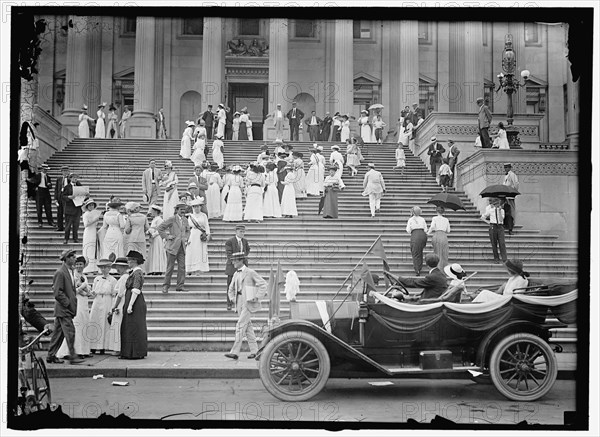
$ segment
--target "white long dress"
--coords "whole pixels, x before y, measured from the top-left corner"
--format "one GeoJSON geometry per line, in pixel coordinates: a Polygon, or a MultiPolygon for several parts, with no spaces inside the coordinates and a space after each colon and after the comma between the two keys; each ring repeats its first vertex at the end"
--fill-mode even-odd
{"type": "Polygon", "coordinates": [[[129,273],[124,273],[117,281],[114,288],[114,297],[111,304],[111,309],[115,304],[117,299],[120,297],[119,305],[116,308],[120,311],[116,312],[113,312],[108,334],[108,341],[107,350],[116,352],[120,352],[121,346],[120,340],[121,336],[120,330],[123,317],[123,309],[125,300],[126,288],[126,282],[129,276],[129,273]]]}
{"type": "Polygon", "coordinates": [[[499,129],[498,132],[497,141],[499,150],[500,149],[510,149],[509,143],[507,139],[507,135],[506,130],[502,129],[499,129]]]}
{"type": "Polygon", "coordinates": [[[267,185],[267,189],[264,196],[263,205],[263,213],[264,217],[270,217],[281,218],[282,216],[277,186],[278,184],[277,170],[275,169],[266,173],[265,182],[267,185]]]}
{"type": "Polygon", "coordinates": [[[321,169],[321,161],[319,158],[320,155],[316,153],[313,153],[310,158],[310,166],[308,171],[306,175],[306,191],[307,195],[319,196],[323,188],[322,184],[324,179],[324,167],[322,172],[321,169]],[[320,177],[323,175],[323,178],[320,177]]]}
{"type": "Polygon", "coordinates": [[[247,115],[247,120],[246,125],[247,131],[248,141],[253,141],[252,122],[248,113],[247,115]]]}
{"type": "Polygon", "coordinates": [[[122,214],[115,210],[109,210],[104,214],[103,223],[103,227],[107,228],[102,245],[102,258],[107,259],[111,253],[114,253],[116,257],[121,257],[125,256],[125,250],[123,236],[123,231],[126,225],[125,220],[122,214]]]}
{"type": "Polygon", "coordinates": [[[93,272],[97,272],[97,267],[96,263],[97,259],[97,225],[101,215],[101,211],[96,209],[97,210],[88,211],[84,212],[82,217],[83,219],[84,228],[82,244],[82,254],[87,259],[88,263],[87,267],[84,268],[84,273],[93,272]]]}
{"type": "Polygon", "coordinates": [[[404,146],[408,146],[409,145],[409,141],[412,135],[413,126],[411,122],[409,122],[403,129],[399,136],[398,142],[404,145],[404,146]]]}
{"type": "Polygon", "coordinates": [[[350,124],[349,120],[347,120],[342,122],[341,138],[341,142],[345,143],[348,138],[349,140],[350,134],[350,127],[349,129],[350,124]]]}
{"type": "Polygon", "coordinates": [[[206,161],[206,157],[204,151],[206,143],[206,129],[201,126],[197,126],[194,132],[194,136],[196,139],[193,146],[193,153],[190,159],[194,162],[194,165],[199,165],[206,161]]]}
{"type": "Polygon", "coordinates": [[[148,273],[158,273],[162,274],[166,271],[167,259],[163,240],[158,233],[157,229],[164,221],[161,216],[157,216],[152,219],[151,225],[147,232],[149,236],[148,261],[145,264],[148,273]]]}
{"type": "Polygon", "coordinates": [[[185,159],[190,159],[192,154],[191,149],[192,137],[193,129],[188,126],[184,131],[182,135],[180,151],[180,156],[185,159]]]}
{"type": "Polygon", "coordinates": [[[296,203],[296,197],[295,193],[294,184],[297,176],[295,171],[289,171],[282,183],[285,185],[282,195],[281,206],[281,212],[283,216],[296,216],[298,215],[296,203]]]}
{"type": "Polygon", "coordinates": [[[227,203],[226,200],[225,200],[228,194],[230,189],[230,184],[229,186],[230,179],[234,176],[230,173],[226,173],[223,177],[222,179],[223,183],[223,186],[220,197],[221,204],[220,216],[222,217],[224,214],[226,207],[227,203]]]}
{"type": "Polygon", "coordinates": [[[229,188],[227,201],[223,216],[223,221],[242,221],[243,217],[242,198],[242,193],[241,189],[244,185],[243,177],[239,174],[235,174],[227,180],[229,188]]]}
{"type": "Polygon", "coordinates": [[[104,118],[105,120],[106,115],[103,110],[98,110],[97,113],[98,118],[97,119],[96,125],[95,134],[94,138],[105,138],[106,136],[105,127],[105,123],[104,118]]]}
{"type": "Polygon", "coordinates": [[[293,162],[296,169],[296,180],[294,184],[295,193],[297,198],[307,198],[306,187],[306,174],[304,170],[304,161],[300,158],[296,158],[293,162]]]}
{"type": "Polygon", "coordinates": [[[163,174],[163,181],[160,182],[160,185],[165,189],[163,201],[163,216],[164,220],[166,220],[174,215],[174,211],[175,207],[179,202],[179,196],[177,188],[178,180],[177,174],[173,171],[163,174]],[[170,191],[166,191],[168,187],[173,187],[170,191]]]}
{"type": "MultiPolygon", "coordinates": [[[[90,319],[88,299],[88,294],[90,291],[90,287],[85,275],[81,275],[77,270],[74,274],[77,287],[77,315],[73,318],[73,322],[75,329],[75,340],[74,345],[75,353],[79,355],[90,355],[90,345],[89,336],[87,332],[90,319]]],[[[61,358],[70,354],[66,340],[65,338],[56,355],[61,358]]]]}
{"type": "Polygon", "coordinates": [[[216,172],[209,171],[206,176],[208,188],[205,193],[206,197],[206,205],[208,212],[208,218],[217,218],[222,215],[221,210],[221,202],[220,189],[223,185],[223,182],[219,174],[216,172]]]}
{"type": "Polygon", "coordinates": [[[212,152],[213,162],[217,163],[218,164],[220,169],[222,169],[224,165],[224,157],[222,149],[224,145],[224,144],[220,139],[216,139],[213,141],[212,152]]]}
{"type": "MultiPolygon", "coordinates": [[[[371,128],[369,124],[369,121],[368,116],[362,116],[364,117],[360,117],[358,121],[361,127],[361,137],[365,143],[373,142],[372,141],[372,135],[371,128]]],[[[342,141],[344,141],[343,138],[342,141]]]]}
{"type": "Polygon", "coordinates": [[[186,249],[185,264],[186,272],[189,273],[206,272],[210,271],[208,256],[208,241],[202,241],[201,238],[202,233],[201,229],[198,229],[194,223],[194,219],[202,229],[203,228],[208,237],[210,230],[208,218],[202,211],[197,214],[195,213],[189,215],[188,221],[190,228],[190,235],[188,241],[189,243],[186,249]]]}
{"type": "Polygon", "coordinates": [[[90,137],[89,126],[88,120],[94,120],[86,114],[84,113],[83,113],[79,115],[79,119],[78,132],[80,138],[88,138],[90,137]]]}
{"type": "Polygon", "coordinates": [[[332,165],[336,164],[337,168],[336,172],[334,176],[339,179],[340,184],[339,185],[340,190],[345,187],[342,177],[344,166],[344,162],[343,157],[340,152],[335,151],[331,153],[330,158],[330,164],[332,165]]]}
{"type": "Polygon", "coordinates": [[[262,221],[264,216],[263,207],[263,195],[265,184],[265,179],[263,174],[257,173],[250,171],[247,176],[246,184],[248,187],[246,198],[246,203],[244,211],[244,220],[250,221],[251,220],[255,220],[262,221]]]}
{"type": "Polygon", "coordinates": [[[90,348],[93,350],[104,350],[108,349],[109,343],[109,335],[110,325],[107,318],[108,314],[112,307],[112,301],[115,287],[117,280],[112,276],[108,275],[106,278],[99,274],[94,280],[92,287],[92,291],[95,295],[90,312],[90,319],[89,326],[87,333],[90,340],[90,348]]]}

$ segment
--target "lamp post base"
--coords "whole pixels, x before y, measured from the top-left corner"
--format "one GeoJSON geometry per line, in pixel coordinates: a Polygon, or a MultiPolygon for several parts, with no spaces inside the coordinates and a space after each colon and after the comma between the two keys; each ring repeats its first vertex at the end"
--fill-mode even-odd
{"type": "Polygon", "coordinates": [[[518,129],[517,129],[512,126],[508,126],[506,130],[507,135],[507,139],[509,144],[510,149],[522,149],[521,144],[519,137],[518,138],[519,133],[518,129]]]}

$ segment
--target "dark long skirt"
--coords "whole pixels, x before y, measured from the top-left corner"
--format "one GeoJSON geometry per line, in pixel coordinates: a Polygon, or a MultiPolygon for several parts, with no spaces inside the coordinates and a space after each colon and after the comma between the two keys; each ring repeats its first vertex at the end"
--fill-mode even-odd
{"type": "Polygon", "coordinates": [[[423,229],[416,229],[411,232],[410,246],[413,264],[413,266],[415,273],[420,274],[423,264],[423,251],[427,243],[427,236],[423,229]]]}
{"type": "Polygon", "coordinates": [[[241,122],[239,125],[238,141],[239,140],[248,140],[247,127],[245,122],[241,122]]]}
{"type": "Polygon", "coordinates": [[[121,327],[121,346],[120,357],[131,359],[142,358],[147,356],[148,345],[147,334],[146,316],[147,308],[143,293],[138,295],[133,305],[133,313],[128,315],[127,310],[132,294],[131,290],[127,289],[125,297],[125,301],[123,307],[123,317],[121,327]]]}
{"type": "Polygon", "coordinates": [[[325,187],[325,195],[323,211],[323,218],[338,218],[338,193],[339,189],[335,188],[325,187]]]}

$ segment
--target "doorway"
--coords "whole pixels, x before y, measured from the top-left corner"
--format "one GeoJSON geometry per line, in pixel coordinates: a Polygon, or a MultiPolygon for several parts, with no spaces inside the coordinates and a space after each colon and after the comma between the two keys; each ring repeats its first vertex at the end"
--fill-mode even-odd
{"type": "Polygon", "coordinates": [[[252,122],[252,131],[254,140],[263,140],[263,121],[266,117],[267,113],[268,91],[268,84],[244,83],[228,83],[228,105],[234,113],[246,107],[252,122]]]}

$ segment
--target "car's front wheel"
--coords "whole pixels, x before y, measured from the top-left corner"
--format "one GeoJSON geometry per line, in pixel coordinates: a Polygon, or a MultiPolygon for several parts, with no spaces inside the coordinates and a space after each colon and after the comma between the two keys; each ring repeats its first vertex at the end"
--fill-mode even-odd
{"type": "Polygon", "coordinates": [[[279,335],[268,343],[262,353],[259,366],[259,373],[263,384],[269,393],[283,401],[306,401],[320,392],[324,387],[329,376],[330,368],[330,360],[327,350],[320,340],[308,333],[301,331],[289,331],[279,335]]]}
{"type": "Polygon", "coordinates": [[[492,353],[489,365],[491,378],[496,388],[509,399],[516,401],[534,401],[545,395],[552,388],[557,376],[557,363],[554,353],[548,344],[538,336],[527,333],[517,333],[509,336],[498,343],[492,353]]]}

